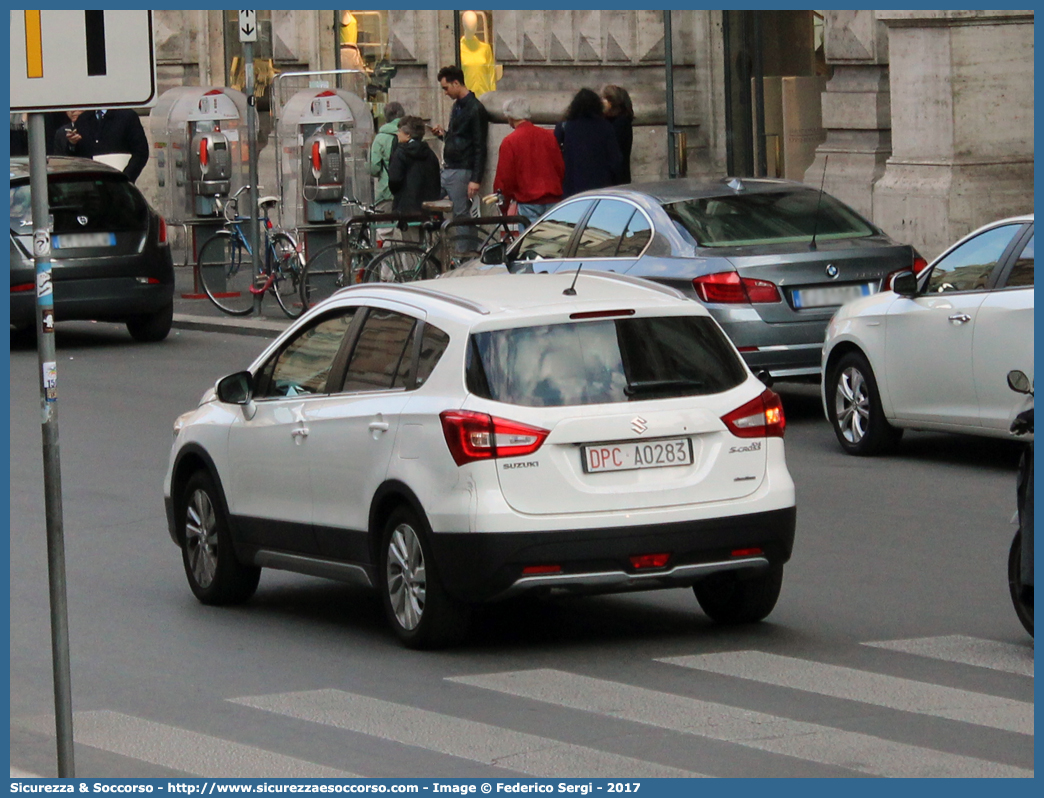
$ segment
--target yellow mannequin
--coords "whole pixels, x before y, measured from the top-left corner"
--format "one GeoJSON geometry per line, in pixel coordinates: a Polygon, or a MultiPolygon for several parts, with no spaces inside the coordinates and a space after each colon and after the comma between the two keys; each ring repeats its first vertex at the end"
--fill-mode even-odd
{"type": "Polygon", "coordinates": [[[478,14],[470,9],[462,14],[463,35],[460,42],[461,65],[464,75],[466,87],[478,96],[496,89],[497,71],[491,46],[477,38],[478,14]]]}
{"type": "Polygon", "coordinates": [[[358,30],[358,24],[356,19],[350,11],[344,11],[341,18],[340,37],[340,43],[353,45],[357,44],[358,30]]]}

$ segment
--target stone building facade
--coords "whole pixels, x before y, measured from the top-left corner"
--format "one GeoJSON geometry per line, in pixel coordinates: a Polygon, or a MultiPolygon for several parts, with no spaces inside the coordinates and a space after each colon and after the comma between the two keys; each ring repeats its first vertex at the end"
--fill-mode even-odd
{"type": "MultiPolygon", "coordinates": [[[[828,73],[820,100],[823,139],[802,178],[844,199],[898,239],[911,242],[929,259],[958,236],[995,217],[1033,210],[1033,11],[865,11],[821,11],[822,51],[828,73]]],[[[483,98],[494,117],[490,140],[492,154],[508,130],[498,112],[506,96],[521,92],[529,98],[538,124],[556,122],[576,89],[616,83],[629,89],[637,112],[631,173],[636,181],[668,177],[665,25],[663,12],[652,10],[564,10],[493,10],[488,33],[503,74],[495,92],[483,98]]],[[[679,9],[671,14],[675,126],[689,177],[725,176],[738,131],[734,89],[747,79],[726,36],[730,13],[750,13],[679,9]]],[[[450,106],[435,84],[438,68],[455,60],[458,11],[397,9],[381,12],[388,58],[398,68],[387,97],[402,102],[410,112],[445,124],[450,106]]],[[[235,80],[229,69],[236,46],[227,11],[156,10],[154,14],[160,90],[182,84],[227,85],[235,80]]],[[[329,70],[339,65],[339,11],[282,10],[260,13],[262,41],[278,71],[329,70]]],[[[261,184],[274,187],[274,148],[261,147],[261,184]]],[[[766,75],[789,74],[788,62],[764,44],[766,75]]],[[[147,193],[158,191],[151,169],[138,181],[147,193]]],[[[262,114],[262,143],[267,146],[270,123],[262,114]]]]}

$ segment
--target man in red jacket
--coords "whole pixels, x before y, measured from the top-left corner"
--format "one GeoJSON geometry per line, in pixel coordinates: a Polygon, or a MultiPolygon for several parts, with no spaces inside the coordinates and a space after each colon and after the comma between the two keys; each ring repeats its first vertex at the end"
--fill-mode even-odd
{"type": "Polygon", "coordinates": [[[532,223],[543,213],[562,199],[562,181],[564,173],[564,162],[558,143],[552,131],[535,126],[530,120],[531,114],[528,101],[520,96],[505,102],[504,113],[513,131],[501,143],[493,190],[499,191],[506,201],[516,201],[519,215],[532,223]]]}

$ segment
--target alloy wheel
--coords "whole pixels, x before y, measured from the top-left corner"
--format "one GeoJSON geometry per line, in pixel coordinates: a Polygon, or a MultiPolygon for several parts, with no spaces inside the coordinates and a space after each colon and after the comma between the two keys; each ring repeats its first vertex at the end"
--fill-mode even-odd
{"type": "Polygon", "coordinates": [[[198,489],[192,495],[186,510],[185,535],[185,545],[193,577],[199,587],[205,589],[213,583],[217,571],[218,551],[217,517],[210,497],[204,490],[198,489]]]}
{"type": "Polygon", "coordinates": [[[835,393],[835,413],[839,430],[847,441],[853,444],[858,444],[868,432],[870,413],[870,398],[866,381],[860,370],[854,367],[848,367],[838,375],[835,393]]]}
{"type": "Polygon", "coordinates": [[[402,523],[395,528],[389,540],[387,556],[387,588],[391,607],[397,622],[404,630],[413,630],[419,625],[425,608],[426,588],[426,574],[423,550],[417,532],[408,524],[402,523]]]}

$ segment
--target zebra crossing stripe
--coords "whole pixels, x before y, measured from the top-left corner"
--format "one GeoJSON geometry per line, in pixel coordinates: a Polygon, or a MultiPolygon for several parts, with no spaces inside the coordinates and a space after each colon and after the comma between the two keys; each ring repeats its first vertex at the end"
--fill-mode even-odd
{"type": "Polygon", "coordinates": [[[629,685],[550,669],[532,670],[450,678],[454,682],[573,709],[585,711],[827,765],[837,766],[868,774],[889,777],[1031,777],[1034,771],[891,741],[867,735],[629,685]]]}
{"type": "MultiPolygon", "coordinates": [[[[112,711],[86,711],[74,713],[73,728],[76,743],[201,777],[226,778],[359,778],[355,774],[319,765],[259,748],[112,711]]],[[[35,716],[28,724],[31,729],[53,736],[55,723],[51,716],[35,716]]]]}
{"type": "Polygon", "coordinates": [[[586,778],[594,775],[610,778],[696,777],[700,774],[447,715],[338,690],[325,689],[229,699],[235,703],[293,718],[358,733],[535,776],[561,778],[586,778]]]}
{"type": "Polygon", "coordinates": [[[923,657],[1001,671],[1032,678],[1034,674],[1034,650],[1032,645],[1017,645],[959,635],[872,642],[862,643],[867,646],[897,651],[923,657]]]}
{"type": "Polygon", "coordinates": [[[862,703],[1029,735],[1033,734],[1034,704],[835,665],[755,651],[740,651],[664,658],[657,660],[665,663],[862,703]]]}

